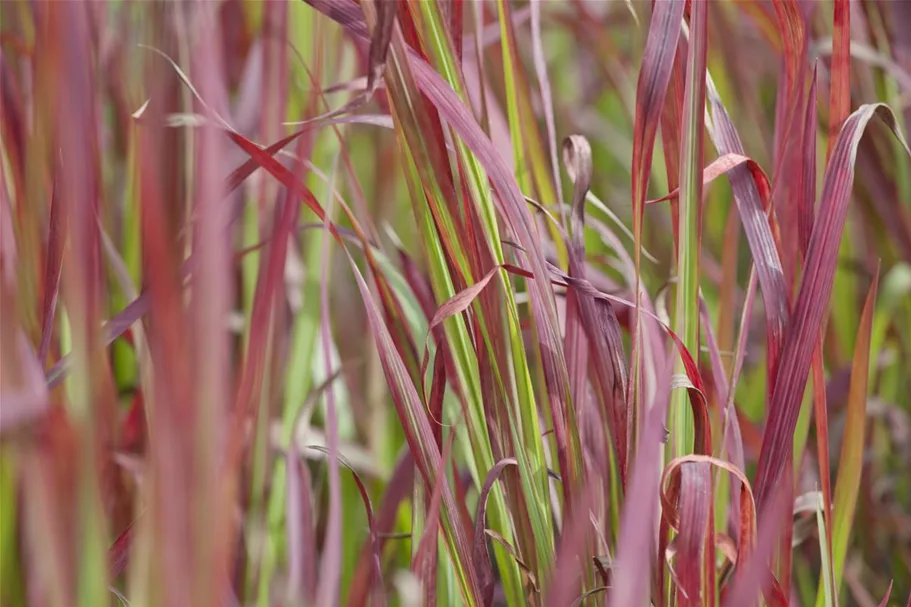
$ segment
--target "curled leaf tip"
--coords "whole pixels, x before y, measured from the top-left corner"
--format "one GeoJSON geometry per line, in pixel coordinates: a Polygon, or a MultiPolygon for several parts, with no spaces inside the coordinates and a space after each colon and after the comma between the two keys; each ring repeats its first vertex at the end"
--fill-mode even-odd
{"type": "Polygon", "coordinates": [[[592,154],[591,147],[587,139],[581,135],[574,134],[565,139],[562,147],[564,163],[568,174],[574,184],[580,181],[580,180],[586,184],[590,183],[592,172],[592,154]]]}
{"type": "Polygon", "coordinates": [[[581,135],[574,134],[565,139],[562,146],[563,161],[568,175],[573,184],[573,199],[572,203],[573,215],[573,238],[581,248],[581,232],[584,213],[584,207],[585,199],[590,187],[593,170],[592,154],[591,147],[587,139],[581,135]]]}

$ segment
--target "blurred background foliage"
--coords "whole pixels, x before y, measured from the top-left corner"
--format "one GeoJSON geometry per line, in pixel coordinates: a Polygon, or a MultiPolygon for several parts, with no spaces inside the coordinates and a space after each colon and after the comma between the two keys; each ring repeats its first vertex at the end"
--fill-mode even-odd
{"type": "Polygon", "coordinates": [[[898,1],[558,1],[362,0],[151,2],[7,2],[0,4],[2,199],[0,203],[0,433],[0,601],[4,605],[68,605],[603,604],[742,604],[852,605],[903,604],[911,590],[911,177],[902,137],[911,116],[911,4],[898,1]],[[897,137],[875,120],[862,137],[865,103],[891,106],[897,137]],[[644,205],[678,188],[673,200],[644,205]]]}

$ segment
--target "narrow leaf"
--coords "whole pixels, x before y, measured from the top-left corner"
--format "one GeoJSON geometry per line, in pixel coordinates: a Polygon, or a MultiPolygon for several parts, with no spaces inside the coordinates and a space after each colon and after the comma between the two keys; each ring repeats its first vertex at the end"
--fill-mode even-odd
{"type": "Polygon", "coordinates": [[[641,305],[640,277],[643,213],[655,139],[674,63],[686,3],[682,0],[653,3],[653,11],[644,53],[637,84],[632,163],[632,193],[636,280],[636,302],[632,354],[631,406],[638,409],[640,374],[640,323],[638,312],[641,305]]]}
{"type": "Polygon", "coordinates": [[[372,94],[376,89],[385,67],[386,58],[394,29],[398,3],[392,0],[377,0],[376,4],[377,21],[371,37],[368,59],[368,95],[372,94]]]}
{"type": "MultiPolygon", "coordinates": [[[[747,167],[740,166],[731,169],[728,174],[737,207],[750,248],[763,298],[767,324],[768,358],[768,378],[774,378],[788,320],[788,290],[785,283],[783,270],[770,223],[770,200],[764,199],[747,167]]],[[[710,135],[719,153],[744,155],[744,148],[729,116],[714,86],[709,81],[707,95],[712,112],[713,127],[709,129],[710,135]]]]}
{"type": "MultiPolygon", "coordinates": [[[[372,295],[355,263],[349,256],[351,264],[364,304],[393,400],[405,431],[407,440],[425,484],[435,486],[440,465],[441,455],[435,444],[429,420],[425,414],[416,389],[384,323],[377,308],[372,295]]],[[[480,605],[481,588],[471,556],[468,542],[459,523],[459,514],[455,501],[447,484],[443,482],[444,527],[448,543],[456,561],[464,600],[470,605],[480,605]]]]}
{"type": "Polygon", "coordinates": [[[486,526],[486,512],[488,496],[494,485],[507,467],[519,465],[514,458],[507,458],[499,461],[488,472],[481,490],[476,511],[473,554],[474,561],[479,568],[479,574],[483,595],[483,604],[488,606],[492,603],[495,580],[484,531],[486,526]]]}
{"type": "Polygon", "coordinates": [[[870,362],[870,342],[878,285],[878,270],[868,292],[860,320],[852,365],[850,391],[848,397],[845,431],[837,469],[838,473],[832,516],[833,523],[832,554],[834,573],[834,590],[838,592],[843,574],[848,544],[855,515],[862,474],[866,431],[866,410],[870,362]]]}
{"type": "Polygon", "coordinates": [[[771,394],[771,414],[763,439],[755,485],[760,511],[768,500],[772,490],[780,480],[792,442],[801,400],[803,396],[812,355],[832,293],[833,280],[838,259],[837,251],[845,223],[854,175],[854,164],[860,139],[867,125],[874,115],[879,115],[895,134],[907,153],[911,155],[903,136],[896,126],[894,116],[887,105],[863,105],[846,120],[827,168],[824,179],[818,218],[815,224],[808,249],[803,277],[794,309],[793,328],[789,331],[781,355],[781,369],[775,378],[771,394]]]}
{"type": "Polygon", "coordinates": [[[850,113],[850,53],[851,49],[850,28],[851,23],[850,16],[851,11],[849,0],[834,0],[832,49],[830,74],[829,107],[829,128],[827,158],[831,155],[841,126],[850,113]]]}

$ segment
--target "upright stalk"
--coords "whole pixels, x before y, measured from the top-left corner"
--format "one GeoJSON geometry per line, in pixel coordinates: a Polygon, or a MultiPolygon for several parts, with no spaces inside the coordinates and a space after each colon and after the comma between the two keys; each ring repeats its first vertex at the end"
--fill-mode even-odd
{"type": "MultiPolygon", "coordinates": [[[[699,359],[699,260],[700,248],[704,114],[706,89],[707,7],[705,0],[695,0],[692,4],[684,103],[684,112],[681,135],[680,190],[678,223],[679,233],[677,255],[678,279],[676,302],[675,329],[694,358],[699,359]]],[[[677,458],[691,451],[694,435],[692,414],[689,410],[685,391],[677,390],[674,394],[671,407],[673,441],[671,453],[677,458]]],[[[682,365],[678,363],[677,373],[682,373],[682,365]]]]}

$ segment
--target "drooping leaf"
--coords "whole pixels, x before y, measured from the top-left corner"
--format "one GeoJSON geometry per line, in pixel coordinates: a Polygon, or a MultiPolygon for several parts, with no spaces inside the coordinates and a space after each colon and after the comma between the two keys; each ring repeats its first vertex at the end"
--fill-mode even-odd
{"type": "Polygon", "coordinates": [[[792,493],[784,487],[778,487],[773,497],[773,501],[767,506],[768,510],[760,512],[761,518],[755,547],[748,562],[742,564],[738,558],[739,574],[735,577],[732,587],[724,594],[723,607],[752,606],[759,604],[760,596],[764,597],[768,606],[783,607],[788,604],[788,600],[783,597],[769,566],[784,520],[791,516],[791,502],[787,499],[792,493]]]}
{"type": "MultiPolygon", "coordinates": [[[[763,298],[767,324],[768,360],[767,374],[770,378],[775,376],[780,350],[784,341],[785,331],[788,321],[788,291],[784,279],[784,274],[770,223],[771,219],[768,215],[771,201],[762,197],[747,167],[740,166],[731,169],[728,174],[737,207],[750,248],[763,298]]],[[[739,137],[714,85],[709,81],[707,95],[712,112],[713,127],[708,130],[719,153],[744,155],[744,150],[739,137]]]]}
{"type": "MultiPolygon", "coordinates": [[[[703,185],[707,186],[719,177],[739,167],[746,165],[752,175],[755,185],[759,193],[760,198],[766,207],[771,197],[771,184],[763,169],[753,159],[734,153],[726,153],[714,160],[703,170],[703,185]]],[[[644,204],[649,205],[676,199],[679,195],[679,188],[675,189],[658,199],[647,200],[644,204]]]]}
{"type": "Polygon", "coordinates": [[[774,486],[779,482],[791,444],[813,352],[826,311],[829,305],[837,259],[837,252],[845,222],[854,174],[854,163],[860,139],[867,125],[874,115],[879,115],[897,136],[906,152],[911,154],[902,134],[897,130],[891,110],[882,104],[860,106],[845,122],[825,173],[819,211],[807,252],[804,274],[794,307],[793,324],[787,335],[781,357],[781,370],[776,376],[771,392],[770,419],[763,439],[755,485],[760,512],[767,502],[774,486]]]}

